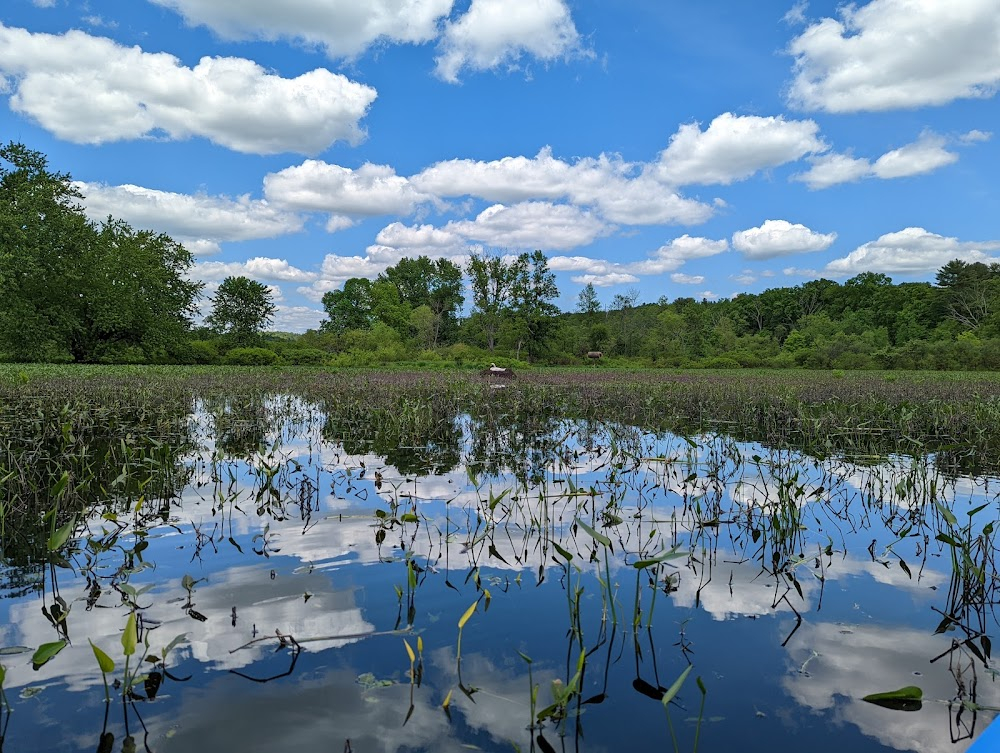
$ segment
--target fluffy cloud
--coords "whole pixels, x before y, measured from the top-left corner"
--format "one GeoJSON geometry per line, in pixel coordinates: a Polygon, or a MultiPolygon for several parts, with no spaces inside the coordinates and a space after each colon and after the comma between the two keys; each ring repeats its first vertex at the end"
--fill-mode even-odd
{"type": "MultiPolygon", "coordinates": [[[[810,159],[812,167],[804,173],[793,176],[793,180],[805,182],[809,188],[816,190],[847,182],[854,182],[864,178],[892,179],[928,173],[958,161],[958,155],[946,149],[947,139],[932,133],[925,133],[916,141],[885,153],[873,163],[867,159],[834,153],[821,155],[810,159]]],[[[961,137],[962,143],[975,143],[981,139],[979,131],[974,131],[961,137]]]]}
{"type": "Polygon", "coordinates": [[[759,171],[797,160],[808,154],[823,152],[828,148],[818,137],[819,126],[812,120],[786,120],[782,117],[737,116],[727,112],[715,118],[704,132],[696,122],[684,125],[671,137],[669,145],[660,155],[654,174],[662,181],[675,185],[702,184],[728,184],[745,179],[759,171]]]}
{"type": "MultiPolygon", "coordinates": [[[[657,275],[678,269],[688,260],[716,255],[728,250],[728,242],[724,240],[716,241],[704,238],[690,236],[685,234],[660,247],[645,260],[634,262],[621,263],[581,256],[554,256],[549,259],[549,267],[555,271],[580,272],[585,273],[570,278],[575,282],[583,284],[591,283],[598,286],[606,286],[639,281],[638,275],[657,275]]],[[[686,275],[680,276],[692,280],[686,275]]]]}
{"type": "Polygon", "coordinates": [[[14,79],[10,108],[31,118],[59,138],[73,142],[94,144],[164,135],[176,140],[199,136],[236,151],[265,154],[287,152],[318,153],[340,139],[356,144],[364,135],[359,123],[376,97],[375,90],[321,68],[291,79],[281,78],[247,59],[205,57],[193,68],[185,67],[173,54],[144,52],[138,47],[124,47],[111,40],[72,30],[63,35],[36,33],[0,25],[0,72],[14,79]]]}
{"type": "MultiPolygon", "coordinates": [[[[415,189],[407,178],[397,175],[391,166],[366,163],[356,170],[315,160],[306,160],[301,164],[267,175],[264,180],[264,193],[268,199],[282,206],[296,209],[329,212],[340,218],[344,216],[370,216],[384,214],[410,214],[419,203],[432,199],[415,189]]],[[[336,225],[343,226],[343,220],[336,225]]]]}
{"type": "Polygon", "coordinates": [[[83,203],[88,216],[95,221],[101,221],[111,215],[125,220],[133,227],[167,233],[184,244],[194,253],[215,253],[219,242],[271,238],[298,231],[302,228],[303,220],[300,216],[280,211],[265,201],[253,200],[245,196],[234,199],[215,196],[178,194],[131,185],[110,186],[94,183],[76,182],[76,186],[85,197],[83,203]]]}
{"type": "Polygon", "coordinates": [[[634,283],[640,281],[637,276],[625,273],[610,272],[605,274],[587,274],[570,277],[572,282],[584,285],[591,284],[598,287],[607,287],[617,285],[634,283]]]}
{"type": "Polygon", "coordinates": [[[789,47],[795,58],[795,77],[789,92],[791,102],[804,108],[840,112],[873,111],[944,104],[958,98],[993,96],[1000,81],[1000,17],[995,0],[951,0],[947,3],[909,0],[875,0],[863,6],[841,5],[839,19],[826,18],[809,26],[789,47]]]}
{"type": "Polygon", "coordinates": [[[299,269],[289,264],[286,260],[263,257],[255,257],[243,262],[202,262],[195,265],[193,276],[205,280],[220,280],[232,276],[245,276],[260,280],[273,281],[305,282],[317,279],[317,274],[299,269]]]}
{"type": "Polygon", "coordinates": [[[836,233],[823,234],[815,232],[801,224],[793,224],[783,220],[767,220],[760,227],[756,227],[734,233],[732,240],[733,247],[751,259],[767,259],[797,253],[822,251],[830,247],[837,237],[836,233]]]}
{"type": "Polygon", "coordinates": [[[853,275],[863,272],[912,275],[932,273],[951,260],[958,259],[968,262],[997,262],[985,252],[1000,249],[1000,242],[964,242],[952,237],[945,237],[918,227],[911,227],[900,231],[883,235],[879,239],[864,244],[853,251],[847,256],[830,262],[825,269],[825,274],[842,276],[853,275]]]}
{"type": "Polygon", "coordinates": [[[522,55],[529,54],[543,61],[549,61],[570,56],[581,51],[579,35],[564,0],[474,0],[466,13],[455,21],[447,23],[440,43],[441,53],[436,59],[436,72],[444,81],[457,82],[461,69],[486,70],[515,64],[522,55]]]}
{"type": "Polygon", "coordinates": [[[293,40],[311,46],[322,46],[330,57],[349,57],[357,55],[374,43],[382,40],[394,42],[419,43],[430,41],[438,36],[438,23],[451,12],[454,0],[367,0],[360,2],[349,0],[290,0],[278,4],[270,0],[246,0],[223,2],[216,0],[151,0],[179,13],[192,25],[205,25],[225,38],[238,39],[293,40]]]}
{"type": "Polygon", "coordinates": [[[449,222],[444,229],[468,239],[479,241],[494,246],[510,247],[519,249],[536,248],[556,250],[566,249],[588,244],[597,238],[609,234],[612,228],[590,213],[576,207],[545,202],[524,202],[510,206],[499,204],[486,208],[473,220],[449,222]]]}
{"type": "Polygon", "coordinates": [[[270,329],[275,331],[298,332],[303,332],[308,329],[316,328],[322,320],[326,318],[325,311],[304,306],[284,306],[278,305],[270,329]]]}
{"type": "Polygon", "coordinates": [[[924,174],[957,161],[958,155],[945,149],[945,140],[938,136],[928,135],[913,143],[886,153],[876,160],[872,168],[873,174],[878,178],[889,179],[924,174]]]}
{"type": "Polygon", "coordinates": [[[701,275],[690,275],[682,273],[674,273],[670,275],[671,281],[678,284],[693,285],[699,285],[704,282],[705,277],[701,275]]]}
{"type": "Polygon", "coordinates": [[[412,182],[419,190],[445,197],[473,196],[495,202],[512,202],[532,200],[554,201],[565,198],[575,204],[595,207],[608,221],[628,224],[701,223],[711,216],[713,207],[683,197],[645,172],[646,166],[623,162],[620,158],[603,154],[596,158],[584,158],[571,163],[553,157],[550,147],[545,147],[533,158],[521,156],[489,161],[459,159],[440,162],[413,176],[412,182]]]}
{"type": "Polygon", "coordinates": [[[791,178],[806,183],[809,188],[815,190],[827,188],[839,184],[853,182],[872,175],[872,167],[869,160],[862,158],[855,158],[846,154],[831,153],[815,157],[810,160],[812,166],[808,171],[796,175],[791,178]]]}

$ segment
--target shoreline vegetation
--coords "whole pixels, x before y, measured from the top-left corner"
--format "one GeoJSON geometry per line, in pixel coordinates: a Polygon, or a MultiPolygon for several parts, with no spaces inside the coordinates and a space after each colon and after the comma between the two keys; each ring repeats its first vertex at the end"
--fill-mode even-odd
{"type": "Polygon", "coordinates": [[[167,414],[182,421],[197,400],[224,401],[227,412],[246,421],[262,415],[262,403],[273,396],[299,399],[336,420],[349,421],[384,413],[408,439],[424,441],[461,414],[486,413],[502,422],[502,415],[520,413],[524,405],[537,405],[541,414],[548,408],[570,418],[617,422],[688,435],[713,432],[821,456],[843,453],[853,457],[935,453],[937,465],[978,474],[998,467],[994,449],[1000,445],[1000,375],[968,372],[913,372],[769,370],[632,370],[599,368],[527,368],[501,385],[471,369],[332,369],[321,367],[267,367],[0,365],[0,423],[9,434],[24,417],[39,416],[36,424],[45,422],[44,412],[62,411],[68,430],[80,434],[77,418],[93,419],[95,413],[167,414]]]}
{"type": "Polygon", "coordinates": [[[134,228],[110,216],[100,224],[90,221],[80,203],[84,198],[68,174],[52,172],[44,155],[12,142],[0,151],[0,362],[215,365],[319,365],[331,367],[458,366],[586,365],[597,353],[600,366],[624,368],[915,370],[1000,370],[1000,265],[954,259],[940,268],[932,282],[895,283],[884,274],[868,271],[841,282],[823,279],[715,300],[681,297],[641,303],[639,290],[627,289],[602,302],[593,284],[582,287],[570,312],[556,307],[560,293],[544,252],[496,248],[474,253],[464,268],[448,259],[403,258],[373,279],[352,278],[322,296],[324,318],[304,334],[271,331],[280,310],[270,287],[242,276],[223,279],[213,297],[206,298],[192,252],[168,236],[134,228]]]}

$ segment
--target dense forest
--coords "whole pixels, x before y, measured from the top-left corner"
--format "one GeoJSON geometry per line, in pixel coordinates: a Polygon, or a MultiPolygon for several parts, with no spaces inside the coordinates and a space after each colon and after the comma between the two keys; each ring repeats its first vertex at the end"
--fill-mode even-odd
{"type": "Polygon", "coordinates": [[[601,352],[601,364],[697,368],[1000,369],[1000,265],[951,260],[938,271],[934,282],[894,284],[885,274],[862,273],[842,283],[821,279],[714,302],[689,298],[642,303],[636,290],[617,294],[604,306],[591,284],[582,289],[573,312],[559,312],[556,280],[542,251],[516,255],[485,252],[473,255],[465,269],[446,259],[403,259],[373,280],[355,277],[322,298],[326,316],[318,328],[301,334],[267,332],[277,308],[268,286],[241,276],[223,280],[202,323],[196,321],[203,284],[190,278],[195,262],[189,251],[166,235],[139,230],[111,217],[98,225],[88,220],[68,174],[50,172],[44,155],[13,143],[0,149],[0,360],[99,363],[311,364],[371,366],[398,363],[475,365],[496,362],[566,365],[587,362],[587,353],[601,352]]]}

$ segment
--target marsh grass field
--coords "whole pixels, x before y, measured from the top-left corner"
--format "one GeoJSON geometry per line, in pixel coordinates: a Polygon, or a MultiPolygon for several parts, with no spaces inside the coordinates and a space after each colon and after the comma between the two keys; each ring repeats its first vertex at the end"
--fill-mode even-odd
{"type": "Polygon", "coordinates": [[[9,366],[0,367],[0,744],[3,751],[414,750],[769,750],[786,742],[813,751],[964,751],[1000,709],[992,642],[998,635],[995,527],[1000,469],[1000,379],[990,373],[531,370],[498,384],[474,371],[334,371],[321,369],[9,366]]]}

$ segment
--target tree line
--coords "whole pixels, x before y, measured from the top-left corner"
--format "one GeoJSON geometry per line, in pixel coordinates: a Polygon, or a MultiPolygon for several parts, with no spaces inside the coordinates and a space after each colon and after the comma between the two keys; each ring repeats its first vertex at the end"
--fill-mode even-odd
{"type": "Polygon", "coordinates": [[[325,318],[317,328],[301,334],[266,332],[277,310],[269,287],[241,275],[225,278],[211,298],[211,311],[201,324],[195,322],[204,283],[191,279],[193,255],[169,236],[135,229],[113,216],[98,224],[87,219],[69,175],[50,171],[45,156],[13,142],[0,149],[0,359],[10,361],[374,365],[397,362],[478,364],[496,361],[547,364],[583,363],[588,352],[601,351],[603,362],[621,365],[708,368],[762,367],[976,369],[1000,369],[1000,265],[950,260],[930,282],[894,284],[887,276],[866,271],[842,283],[821,279],[718,301],[681,298],[642,303],[635,289],[616,294],[605,306],[592,284],[581,289],[573,312],[559,312],[556,280],[542,251],[506,254],[496,251],[474,254],[464,268],[447,259],[404,258],[373,280],[355,277],[322,297],[325,318]]]}

